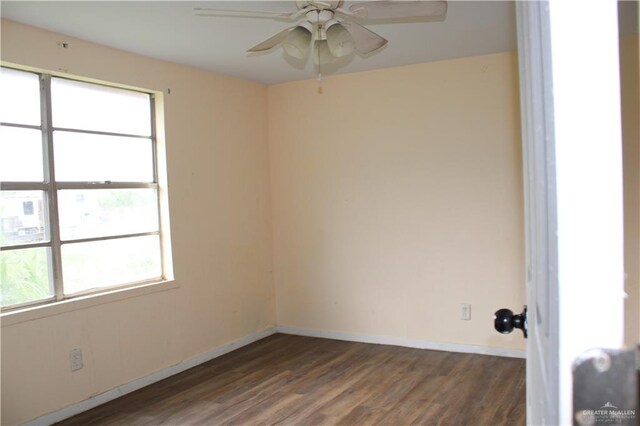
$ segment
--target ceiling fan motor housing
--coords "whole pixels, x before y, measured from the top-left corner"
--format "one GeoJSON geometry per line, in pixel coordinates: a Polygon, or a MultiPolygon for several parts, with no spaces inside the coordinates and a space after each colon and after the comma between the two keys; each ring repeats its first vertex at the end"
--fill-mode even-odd
{"type": "Polygon", "coordinates": [[[307,21],[317,27],[318,30],[317,39],[322,40],[326,40],[326,31],[332,23],[338,23],[333,19],[334,15],[334,12],[330,10],[320,10],[318,11],[313,11],[307,12],[306,17],[307,21]]]}
{"type": "Polygon", "coordinates": [[[324,1],[302,0],[296,0],[295,2],[299,10],[300,9],[304,9],[308,7],[311,7],[315,9],[324,10],[334,10],[342,6],[343,0],[328,0],[324,1]]]}

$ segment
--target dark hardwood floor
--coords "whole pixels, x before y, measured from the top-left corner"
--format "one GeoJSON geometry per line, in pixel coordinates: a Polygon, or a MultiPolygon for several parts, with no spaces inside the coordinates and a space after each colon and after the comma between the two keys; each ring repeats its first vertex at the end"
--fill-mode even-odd
{"type": "Polygon", "coordinates": [[[222,424],[237,425],[279,424],[286,425],[373,425],[443,424],[452,425],[521,425],[525,423],[525,360],[415,349],[276,334],[257,342],[64,421],[63,425],[218,425],[222,424]]]}

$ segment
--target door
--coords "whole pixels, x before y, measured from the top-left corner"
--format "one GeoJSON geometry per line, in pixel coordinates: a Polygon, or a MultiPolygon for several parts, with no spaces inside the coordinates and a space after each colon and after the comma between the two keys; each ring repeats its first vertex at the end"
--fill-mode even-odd
{"type": "Polygon", "coordinates": [[[594,1],[549,0],[517,3],[518,40],[525,196],[527,300],[528,307],[527,376],[527,424],[571,424],[573,420],[571,365],[579,355],[590,348],[620,348],[623,340],[623,251],[622,176],[618,56],[617,6],[614,0],[594,1]]]}

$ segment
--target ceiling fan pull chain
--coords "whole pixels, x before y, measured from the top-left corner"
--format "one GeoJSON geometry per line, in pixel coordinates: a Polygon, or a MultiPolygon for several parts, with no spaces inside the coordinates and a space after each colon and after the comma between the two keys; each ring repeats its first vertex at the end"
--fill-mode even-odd
{"type": "Polygon", "coordinates": [[[314,43],[318,57],[318,94],[323,94],[322,82],[321,61],[320,50],[318,45],[317,40],[320,40],[320,11],[317,11],[316,36],[316,43],[314,43]]]}
{"type": "Polygon", "coordinates": [[[317,76],[318,84],[318,94],[323,94],[322,79],[321,63],[320,56],[320,52],[318,48],[316,48],[316,49],[318,56],[318,78],[317,76]]]}

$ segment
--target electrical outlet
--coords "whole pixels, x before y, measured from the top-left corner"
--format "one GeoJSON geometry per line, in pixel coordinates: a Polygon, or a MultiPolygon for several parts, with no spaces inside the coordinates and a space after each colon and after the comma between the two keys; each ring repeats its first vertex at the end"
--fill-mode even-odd
{"type": "Polygon", "coordinates": [[[81,349],[74,349],[69,352],[70,367],[72,372],[75,371],[82,369],[83,367],[82,353],[81,349]]]}
{"type": "Polygon", "coordinates": [[[470,320],[471,318],[471,314],[470,310],[471,308],[470,304],[461,304],[460,307],[460,319],[463,320],[470,320]]]}

